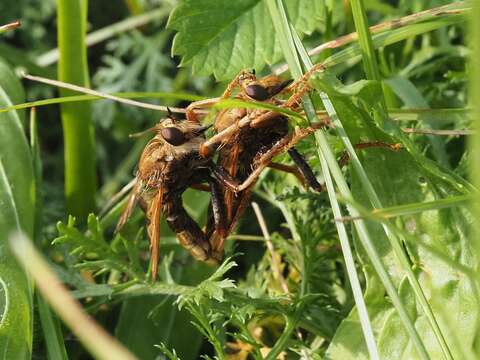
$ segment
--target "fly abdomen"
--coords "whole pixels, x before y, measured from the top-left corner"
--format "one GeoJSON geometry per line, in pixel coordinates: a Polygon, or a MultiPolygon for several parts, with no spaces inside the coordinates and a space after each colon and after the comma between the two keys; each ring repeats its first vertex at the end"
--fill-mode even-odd
{"type": "Polygon", "coordinates": [[[185,210],[182,204],[182,200],[180,194],[176,194],[165,197],[164,199],[163,212],[167,223],[172,231],[176,233],[178,239],[182,246],[186,248],[194,258],[202,261],[206,261],[210,258],[211,250],[210,244],[208,242],[205,235],[198,225],[185,210]]]}

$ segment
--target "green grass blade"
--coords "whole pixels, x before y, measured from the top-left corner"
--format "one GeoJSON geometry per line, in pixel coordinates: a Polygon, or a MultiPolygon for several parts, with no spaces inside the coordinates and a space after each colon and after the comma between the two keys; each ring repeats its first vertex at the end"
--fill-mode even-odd
{"type": "MultiPolygon", "coordinates": [[[[407,204],[379,209],[375,209],[362,216],[369,219],[384,220],[396,217],[416,214],[422,212],[436,210],[458,206],[463,206],[469,203],[474,199],[474,195],[461,195],[428,202],[407,204]]],[[[349,217],[337,218],[340,221],[350,221],[355,219],[349,217]]],[[[346,203],[350,201],[350,199],[345,199],[346,203]]]]}
{"type": "MultiPolygon", "coordinates": [[[[68,103],[70,104],[62,104],[61,113],[64,134],[65,194],[68,213],[73,215],[81,221],[86,221],[87,215],[95,209],[95,198],[97,185],[95,159],[95,138],[90,106],[86,103],[78,104],[68,103]]],[[[87,0],[57,0],[58,41],[60,54],[58,70],[58,76],[61,81],[88,87],[89,83],[85,42],[87,11],[87,0]]],[[[71,91],[61,90],[62,95],[70,95],[71,91]]]]}
{"type": "MultiPolygon", "coordinates": [[[[371,324],[362,294],[361,289],[350,249],[347,235],[344,226],[337,226],[337,230],[341,239],[342,249],[346,251],[344,254],[349,277],[352,287],[359,313],[361,324],[368,350],[372,359],[379,359],[378,351],[372,329],[371,324]]],[[[294,39],[291,34],[289,24],[281,1],[271,0],[267,2],[275,29],[279,34],[282,49],[292,74],[296,78],[302,77],[302,69],[299,58],[296,53],[294,39]]],[[[317,143],[323,143],[328,148],[318,153],[327,184],[327,188],[332,206],[336,214],[340,213],[338,202],[330,176],[329,167],[325,167],[326,163],[324,154],[325,150],[329,155],[333,157],[333,155],[322,132],[318,130],[315,135],[317,143]]],[[[305,96],[304,103],[305,111],[310,121],[316,119],[316,112],[310,99],[305,96]]],[[[335,175],[342,178],[346,182],[340,170],[337,166],[335,175]]]]}
{"type": "MultiPolygon", "coordinates": [[[[450,14],[448,15],[440,15],[431,20],[422,23],[412,24],[400,28],[387,31],[383,33],[373,35],[372,40],[374,48],[376,49],[397,43],[405,40],[443,27],[460,23],[465,21],[465,17],[461,14],[455,15],[450,14]]],[[[323,64],[327,67],[338,65],[346,62],[350,64],[357,62],[361,56],[361,49],[358,43],[355,43],[324,60],[323,64]]]]}
{"type": "MultiPolygon", "coordinates": [[[[365,335],[366,341],[374,341],[374,337],[369,318],[356,268],[345,225],[339,222],[336,222],[336,226],[348,274],[355,302],[361,321],[362,329],[365,335]]],[[[321,152],[319,151],[319,155],[324,178],[333,213],[335,218],[341,215],[341,211],[334,187],[327,161],[321,152]]],[[[369,345],[369,347],[376,350],[375,343],[369,345]]],[[[372,358],[379,355],[377,354],[372,354],[372,358]]]]}
{"type": "Polygon", "coordinates": [[[376,59],[372,40],[369,31],[368,21],[367,20],[364,5],[362,0],[351,0],[350,3],[352,9],[352,13],[358,37],[365,72],[368,79],[380,81],[380,73],[376,59]]]}
{"type": "MultiPolygon", "coordinates": [[[[446,359],[452,359],[451,353],[437,322],[425,295],[415,275],[412,270],[408,259],[403,249],[399,239],[391,229],[392,225],[387,222],[383,225],[385,232],[396,255],[400,261],[405,271],[424,312],[428,319],[446,359]]],[[[366,19],[366,15],[362,0],[351,0],[353,14],[361,48],[367,77],[372,80],[381,81],[378,65],[366,19]]],[[[367,193],[370,201],[375,208],[382,208],[383,206],[358,157],[354,150],[354,148],[338,118],[333,122],[339,126],[337,130],[349,154],[356,172],[359,177],[364,189],[367,193]]],[[[381,102],[383,113],[378,115],[385,117],[386,111],[385,101],[382,97],[381,102]]],[[[377,123],[383,123],[383,121],[377,121],[377,123]]]]}
{"type": "Polygon", "coordinates": [[[63,339],[60,323],[48,305],[43,298],[37,291],[36,298],[40,320],[42,326],[43,334],[47,350],[48,359],[53,360],[68,360],[68,357],[63,339]]]}

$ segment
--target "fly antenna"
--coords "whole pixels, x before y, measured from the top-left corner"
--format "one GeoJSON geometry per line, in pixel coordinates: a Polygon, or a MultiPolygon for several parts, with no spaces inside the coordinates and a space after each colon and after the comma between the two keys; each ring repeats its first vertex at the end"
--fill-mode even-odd
{"type": "Polygon", "coordinates": [[[150,128],[140,132],[134,133],[128,135],[129,138],[138,138],[143,136],[148,133],[153,132],[156,130],[156,126],[154,126],[150,128]]]}
{"type": "MultiPolygon", "coordinates": [[[[138,107],[159,111],[168,112],[168,108],[164,106],[141,102],[130,99],[124,98],[114,95],[97,91],[80,86],[42,77],[30,75],[26,73],[22,73],[22,77],[32,81],[34,81],[70,90],[101,98],[109,99],[118,102],[138,107]]],[[[182,108],[170,108],[171,112],[185,113],[187,111],[182,108]]]]}

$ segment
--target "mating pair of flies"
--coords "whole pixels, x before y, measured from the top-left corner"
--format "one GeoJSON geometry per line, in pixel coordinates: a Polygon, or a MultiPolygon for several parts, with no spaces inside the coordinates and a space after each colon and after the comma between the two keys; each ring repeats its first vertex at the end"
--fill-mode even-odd
{"type": "Polygon", "coordinates": [[[316,130],[321,124],[290,132],[287,117],[277,112],[260,109],[234,108],[225,109],[217,114],[213,125],[214,135],[207,140],[203,133],[211,126],[203,126],[199,118],[198,110],[208,108],[220,100],[234,97],[246,101],[264,102],[298,111],[300,98],[304,91],[293,91],[298,85],[273,75],[257,79],[254,71],[241,71],[228,86],[221,97],[194,102],[186,110],[186,119],[178,120],[170,114],[152,128],[155,134],[145,147],[139,161],[134,187],[117,225],[117,232],[125,224],[137,204],[144,210],[148,223],[147,229],[150,240],[152,276],[156,278],[159,253],[160,231],[160,217],[162,213],[170,228],[175,232],[180,243],[195,259],[216,264],[223,259],[225,239],[235,226],[249,202],[252,189],[261,172],[268,166],[295,174],[302,182],[316,191],[321,191],[322,187],[304,158],[293,146],[299,141],[316,130]],[[207,224],[203,230],[184,209],[182,202],[182,194],[189,187],[210,191],[211,199],[207,224]],[[290,166],[272,163],[272,158],[287,151],[296,166],[290,166]],[[286,102],[278,98],[282,92],[293,92],[286,102]]]}
{"type": "MultiPolygon", "coordinates": [[[[148,223],[147,230],[150,240],[152,275],[156,279],[159,256],[160,228],[160,215],[163,214],[168,225],[175,232],[180,243],[196,259],[217,265],[223,258],[226,238],[233,230],[249,202],[252,190],[261,172],[267,167],[292,173],[306,186],[317,192],[323,189],[304,157],[293,147],[301,140],[322,127],[328,126],[328,119],[305,128],[289,131],[288,118],[281,113],[255,108],[231,108],[220,111],[216,116],[213,125],[214,135],[207,140],[203,133],[211,126],[204,126],[199,119],[198,110],[211,107],[219,101],[233,97],[240,100],[262,102],[295,111],[300,111],[301,97],[310,90],[306,80],[309,74],[295,83],[273,75],[258,79],[253,71],[242,71],[230,83],[220,98],[209,99],[191,103],[186,110],[186,120],[175,119],[171,113],[152,128],[155,134],[144,149],[139,162],[134,186],[117,226],[117,232],[125,224],[137,204],[144,210],[148,223]],[[182,203],[182,194],[189,187],[209,191],[211,195],[208,219],[204,230],[197,224],[185,210],[182,203]],[[289,154],[295,166],[289,166],[272,162],[274,157],[285,152],[289,154]],[[279,98],[282,93],[291,93],[285,102],[279,98]],[[215,162],[213,154],[217,154],[215,162]]],[[[356,148],[383,147],[398,150],[398,144],[391,145],[380,142],[358,143],[356,148]]],[[[340,162],[345,162],[348,158],[343,156],[340,162]]]]}
{"type": "MultiPolygon", "coordinates": [[[[262,171],[267,167],[295,174],[302,184],[318,192],[322,191],[322,187],[304,158],[294,147],[298,142],[318,129],[329,125],[328,118],[304,128],[297,128],[289,132],[288,118],[281,113],[260,108],[240,107],[226,109],[217,113],[213,125],[214,135],[207,139],[204,134],[209,127],[201,123],[200,110],[211,107],[221,100],[233,97],[240,100],[266,103],[296,112],[300,111],[301,97],[311,90],[307,83],[308,77],[317,70],[316,68],[295,83],[273,75],[258,79],[253,71],[242,71],[229,84],[221,97],[194,102],[186,108],[186,119],[178,120],[170,113],[153,127],[154,136],[146,145],[141,155],[133,187],[125,208],[117,224],[116,231],[120,231],[138,204],[147,217],[147,230],[150,242],[152,278],[156,278],[158,269],[161,213],[182,245],[196,259],[217,265],[223,258],[226,237],[231,233],[248,204],[253,187],[262,171]],[[211,192],[211,199],[207,223],[203,230],[183,208],[182,195],[188,187],[211,192]],[[272,158],[287,151],[295,166],[274,163],[272,158]],[[290,94],[286,100],[280,99],[285,92],[290,94]]],[[[125,102],[126,100],[69,84],[69,89],[125,102]]],[[[398,144],[387,144],[382,142],[358,143],[357,148],[382,147],[399,150],[398,144]]],[[[29,79],[63,87],[68,84],[33,76],[25,75],[29,79]]],[[[344,156],[339,160],[343,163],[349,158],[344,156]]]]}

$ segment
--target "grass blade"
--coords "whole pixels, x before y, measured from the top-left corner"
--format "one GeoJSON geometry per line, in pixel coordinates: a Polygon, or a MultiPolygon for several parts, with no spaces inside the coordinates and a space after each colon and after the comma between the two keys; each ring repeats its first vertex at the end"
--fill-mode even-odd
{"type": "MultiPolygon", "coordinates": [[[[391,229],[392,225],[386,222],[383,226],[390,243],[408,276],[409,281],[422,308],[442,349],[444,355],[446,359],[452,359],[452,355],[437,322],[425,295],[415,275],[412,270],[409,262],[400,242],[400,240],[391,229]]],[[[365,11],[362,0],[351,0],[353,16],[359,37],[359,42],[362,49],[365,69],[368,78],[372,80],[381,81],[380,75],[372,41],[368,28],[365,11]]],[[[376,192],[356,154],[354,148],[349,139],[339,120],[334,123],[339,125],[338,131],[351,158],[355,170],[372,204],[376,208],[382,208],[383,206],[376,192]]],[[[386,113],[386,107],[384,98],[382,98],[381,103],[383,114],[378,114],[385,119],[386,113]]],[[[377,123],[383,123],[383,121],[377,121],[377,123]]]]}
{"type": "MultiPolygon", "coordinates": [[[[475,198],[473,195],[460,195],[428,202],[407,204],[379,209],[375,209],[362,216],[364,218],[379,220],[384,220],[400,216],[410,215],[426,211],[438,210],[455,206],[463,206],[475,198]]],[[[356,218],[350,217],[344,217],[342,218],[337,218],[336,221],[349,221],[356,220],[356,218]]],[[[350,199],[344,199],[348,202],[350,199]]]]}
{"type": "MultiPolygon", "coordinates": [[[[344,253],[348,274],[359,313],[360,321],[369,353],[372,359],[379,359],[379,355],[370,321],[362,293],[352,256],[346,231],[344,226],[337,226],[337,229],[344,253]]],[[[275,29],[279,34],[280,42],[292,75],[296,78],[302,77],[302,70],[298,56],[296,54],[295,45],[293,37],[289,34],[290,30],[287,18],[281,1],[277,3],[273,0],[269,0],[268,4],[270,12],[275,29]]],[[[319,151],[318,154],[324,174],[330,201],[333,209],[336,216],[341,214],[328,167],[324,155],[324,151],[319,151]]],[[[304,100],[305,111],[309,120],[316,119],[316,112],[310,100],[306,97],[304,100]]],[[[333,158],[333,156],[321,131],[316,131],[316,137],[317,143],[322,142],[327,145],[327,150],[333,158]]],[[[336,176],[343,178],[341,171],[337,171],[336,176]]]]}

